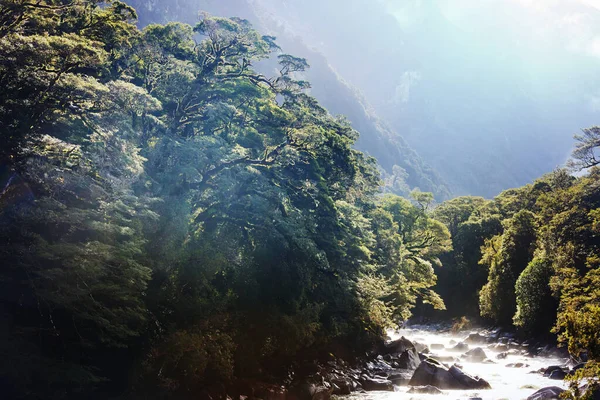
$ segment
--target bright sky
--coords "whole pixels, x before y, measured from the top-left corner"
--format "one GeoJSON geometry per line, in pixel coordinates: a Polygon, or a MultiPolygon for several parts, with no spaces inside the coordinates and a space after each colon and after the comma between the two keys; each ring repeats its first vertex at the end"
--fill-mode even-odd
{"type": "Polygon", "coordinates": [[[437,3],[445,16],[464,31],[480,34],[494,28],[496,34],[504,34],[511,38],[525,41],[530,47],[558,45],[572,52],[600,57],[600,0],[402,0],[387,0],[387,5],[405,29],[410,31],[425,15],[429,5],[437,3]]]}

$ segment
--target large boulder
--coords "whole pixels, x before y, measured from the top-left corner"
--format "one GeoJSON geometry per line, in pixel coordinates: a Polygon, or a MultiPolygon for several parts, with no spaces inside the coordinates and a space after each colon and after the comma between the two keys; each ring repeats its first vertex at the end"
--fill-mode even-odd
{"type": "Polygon", "coordinates": [[[544,376],[549,378],[551,377],[553,373],[556,373],[555,378],[550,378],[552,379],[564,379],[566,372],[561,366],[554,365],[547,367],[544,371],[544,376]],[[562,378],[558,378],[559,375],[562,375],[562,378]]]}
{"type": "Polygon", "coordinates": [[[479,347],[476,347],[466,352],[463,356],[464,360],[470,362],[482,362],[487,359],[487,356],[483,349],[479,347]]]}
{"type": "Polygon", "coordinates": [[[546,387],[539,390],[534,393],[528,397],[527,396],[527,400],[560,400],[560,394],[566,390],[559,387],[553,386],[551,387],[546,387]]]}
{"type": "Polygon", "coordinates": [[[390,342],[386,344],[383,350],[383,354],[400,354],[407,350],[411,349],[415,349],[414,344],[409,340],[404,337],[400,337],[402,338],[390,342]]]}
{"type": "Polygon", "coordinates": [[[471,333],[464,341],[465,343],[473,345],[479,345],[484,344],[488,341],[487,337],[482,335],[478,333],[471,333]]]}
{"type": "Polygon", "coordinates": [[[394,389],[392,381],[385,379],[372,378],[367,376],[363,376],[360,381],[364,389],[368,391],[394,391],[394,389]]]}
{"type": "Polygon", "coordinates": [[[414,347],[413,349],[407,349],[402,353],[397,361],[397,368],[404,369],[412,370],[416,370],[421,362],[419,355],[414,347]]]}
{"type": "Polygon", "coordinates": [[[491,387],[488,382],[481,378],[464,373],[460,368],[455,365],[449,368],[440,363],[435,360],[429,359],[422,361],[410,380],[409,385],[414,386],[425,386],[429,385],[437,387],[441,389],[490,389],[491,387]]]}
{"type": "Polygon", "coordinates": [[[565,371],[561,369],[557,369],[557,370],[552,371],[548,377],[549,379],[558,380],[564,380],[566,376],[567,375],[565,371]]]}

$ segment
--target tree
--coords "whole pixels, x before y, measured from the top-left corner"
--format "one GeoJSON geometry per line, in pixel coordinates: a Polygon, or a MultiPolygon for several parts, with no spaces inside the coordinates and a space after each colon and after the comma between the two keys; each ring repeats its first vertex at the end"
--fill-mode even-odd
{"type": "MultiPolygon", "coordinates": [[[[433,197],[422,193],[415,193],[417,205],[413,205],[410,201],[394,195],[386,195],[382,197],[377,207],[370,215],[374,223],[375,242],[374,259],[375,277],[383,277],[389,284],[388,294],[381,299],[392,305],[391,314],[395,321],[402,321],[407,319],[418,298],[438,309],[444,309],[444,304],[440,297],[430,288],[435,285],[436,279],[432,266],[440,263],[437,256],[450,248],[450,236],[445,226],[432,218],[427,213],[428,202],[433,197]]],[[[382,287],[373,280],[372,285],[382,287]]]]}
{"type": "Polygon", "coordinates": [[[521,274],[516,282],[515,289],[517,309],[514,319],[514,325],[524,330],[527,334],[540,335],[547,335],[555,323],[557,304],[556,299],[552,296],[552,292],[550,288],[550,281],[554,272],[551,263],[542,258],[534,258],[521,274]]]}
{"type": "Polygon", "coordinates": [[[571,158],[567,164],[569,168],[580,171],[600,164],[600,159],[597,158],[596,153],[597,149],[600,145],[600,126],[594,126],[582,129],[582,135],[575,135],[576,145],[572,153],[571,158]]]}
{"type": "Polygon", "coordinates": [[[501,217],[493,202],[477,197],[460,197],[443,203],[434,209],[433,217],[447,225],[451,234],[452,242],[452,250],[440,255],[442,266],[435,269],[438,280],[435,290],[441,295],[445,302],[449,313],[453,317],[459,317],[464,316],[475,317],[479,316],[479,299],[478,294],[483,285],[487,282],[488,271],[485,266],[479,263],[482,257],[482,249],[486,240],[502,232],[501,217]]]}
{"type": "Polygon", "coordinates": [[[489,269],[488,281],[480,291],[480,307],[481,315],[505,326],[510,326],[516,310],[515,283],[521,273],[532,259],[536,241],[536,228],[535,215],[529,211],[521,210],[505,223],[504,232],[501,236],[486,242],[482,263],[486,264],[489,269]]]}

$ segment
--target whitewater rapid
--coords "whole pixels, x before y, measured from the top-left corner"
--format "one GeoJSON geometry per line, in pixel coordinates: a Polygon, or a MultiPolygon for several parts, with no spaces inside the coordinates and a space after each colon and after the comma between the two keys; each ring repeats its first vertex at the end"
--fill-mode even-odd
{"type": "Polygon", "coordinates": [[[463,371],[471,375],[476,375],[482,377],[490,383],[492,390],[443,390],[444,394],[415,394],[407,393],[409,386],[397,386],[395,392],[376,392],[358,393],[351,395],[352,398],[367,400],[387,400],[412,399],[417,400],[452,399],[513,400],[525,399],[539,389],[550,386],[557,386],[566,389],[566,383],[561,380],[552,380],[535,371],[555,365],[565,366],[569,359],[564,358],[527,355],[523,347],[512,345],[513,349],[502,360],[496,357],[502,352],[495,349],[497,342],[487,344],[471,345],[470,348],[481,347],[493,363],[467,362],[460,359],[462,353],[450,350],[457,344],[463,342],[470,332],[465,332],[454,334],[450,332],[438,332],[430,328],[415,326],[389,333],[390,339],[395,340],[403,336],[410,340],[427,346],[432,354],[446,364],[451,365],[450,357],[455,358],[455,362],[463,366],[463,371]],[[520,362],[523,366],[515,368],[520,362]],[[445,346],[441,350],[440,345],[445,346]]]}

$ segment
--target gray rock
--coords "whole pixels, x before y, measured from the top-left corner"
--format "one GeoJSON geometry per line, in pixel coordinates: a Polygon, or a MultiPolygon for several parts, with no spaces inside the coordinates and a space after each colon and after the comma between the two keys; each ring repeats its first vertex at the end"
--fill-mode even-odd
{"type": "Polygon", "coordinates": [[[421,361],[417,352],[413,347],[413,349],[409,349],[403,352],[399,358],[397,362],[398,368],[402,369],[415,370],[417,369],[421,362],[421,361]]]}
{"type": "Polygon", "coordinates": [[[401,338],[386,344],[384,351],[385,354],[400,354],[409,349],[415,349],[414,344],[403,336],[401,338]]]}
{"type": "Polygon", "coordinates": [[[449,350],[449,351],[462,352],[469,350],[469,345],[463,342],[456,344],[455,346],[450,349],[449,350]]]}
{"type": "Polygon", "coordinates": [[[361,380],[362,387],[367,391],[394,391],[394,389],[392,381],[385,379],[369,378],[371,377],[363,376],[361,380]]]}
{"type": "Polygon", "coordinates": [[[417,352],[427,352],[429,351],[428,347],[424,344],[417,342],[413,342],[414,347],[416,348],[417,352]]]}
{"type": "Polygon", "coordinates": [[[487,359],[487,356],[483,349],[479,347],[476,347],[466,352],[463,356],[463,357],[466,361],[473,362],[482,362],[487,359]]]}
{"type": "Polygon", "coordinates": [[[340,377],[342,378],[332,379],[331,382],[333,389],[333,394],[338,395],[347,395],[351,393],[353,389],[353,383],[350,378],[340,377]]]}
{"type": "Polygon", "coordinates": [[[443,392],[438,388],[434,386],[428,385],[426,386],[415,386],[410,388],[407,393],[416,394],[443,394],[443,392]]]}
{"type": "Polygon", "coordinates": [[[392,369],[392,366],[386,362],[381,360],[375,360],[375,361],[367,363],[367,369],[372,372],[388,371],[392,369]]]}
{"type": "Polygon", "coordinates": [[[524,363],[518,362],[520,363],[511,363],[506,365],[507,368],[524,368],[529,367],[529,365],[524,363]]]}
{"type": "Polygon", "coordinates": [[[445,348],[446,347],[442,344],[436,343],[430,345],[430,349],[435,350],[441,350],[445,348]]]}
{"type": "Polygon", "coordinates": [[[441,389],[489,389],[490,386],[488,382],[478,377],[473,377],[465,373],[459,368],[455,366],[448,368],[435,360],[427,359],[421,363],[410,380],[409,385],[414,386],[425,386],[429,385],[437,387],[441,389]]]}
{"type": "Polygon", "coordinates": [[[553,372],[559,370],[564,372],[562,367],[560,366],[554,365],[547,367],[544,371],[544,375],[545,377],[549,377],[552,373],[553,372]]]}
{"type": "Polygon", "coordinates": [[[468,344],[478,345],[485,344],[487,341],[487,337],[482,335],[478,333],[472,333],[463,341],[468,344]]]}
{"type": "Polygon", "coordinates": [[[505,352],[509,350],[509,346],[508,345],[499,343],[492,347],[496,351],[502,352],[505,352]]]}
{"type": "Polygon", "coordinates": [[[565,391],[564,389],[554,386],[550,387],[546,387],[539,390],[534,393],[527,398],[527,400],[556,400],[560,399],[560,394],[565,391]]]}
{"type": "Polygon", "coordinates": [[[491,389],[491,385],[483,379],[476,376],[475,377],[465,373],[456,365],[449,367],[450,374],[465,388],[472,389],[491,389]]]}
{"type": "Polygon", "coordinates": [[[565,371],[561,369],[557,369],[557,370],[552,371],[548,377],[549,379],[558,380],[565,380],[563,379],[567,376],[566,375],[565,371]]]}

